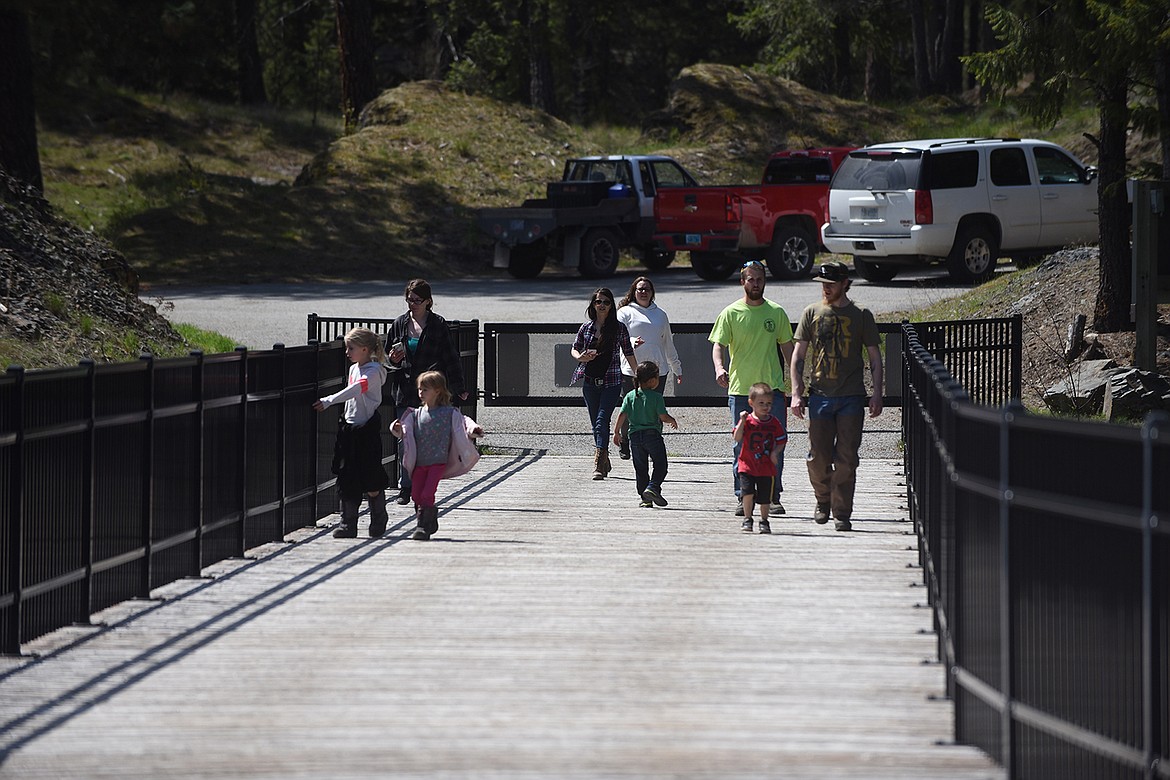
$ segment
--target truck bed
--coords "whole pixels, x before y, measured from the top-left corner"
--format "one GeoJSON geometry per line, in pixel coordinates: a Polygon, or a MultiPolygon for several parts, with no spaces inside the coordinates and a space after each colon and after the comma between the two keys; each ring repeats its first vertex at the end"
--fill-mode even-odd
{"type": "Polygon", "coordinates": [[[478,226],[481,230],[507,246],[530,243],[546,237],[561,227],[586,227],[638,221],[640,216],[637,198],[632,197],[614,198],[605,197],[594,205],[571,206],[555,205],[565,202],[561,199],[529,199],[521,207],[488,208],[480,209],[477,215],[478,226]]]}
{"type": "Polygon", "coordinates": [[[656,197],[656,237],[664,248],[680,251],[728,251],[760,249],[771,245],[777,220],[784,217],[805,216],[818,225],[823,215],[827,197],[827,184],[803,185],[727,185],[680,188],[662,188],[656,197]]]}

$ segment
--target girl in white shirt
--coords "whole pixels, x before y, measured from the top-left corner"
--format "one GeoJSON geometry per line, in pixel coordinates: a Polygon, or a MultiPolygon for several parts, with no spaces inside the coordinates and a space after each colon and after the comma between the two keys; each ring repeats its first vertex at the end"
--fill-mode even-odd
{"type": "Polygon", "coordinates": [[[383,365],[386,358],[381,339],[368,328],[353,328],[344,337],[347,358],[351,361],[347,386],[337,393],[321,398],[312,405],[319,413],[334,404],[345,403],[339,423],[332,468],[337,477],[337,486],[341,504],[341,523],[332,535],[337,538],[355,538],[357,534],[357,517],[363,497],[368,498],[370,517],[369,537],[378,538],[385,532],[388,520],[385,493],[389,478],[382,464],[381,418],[378,410],[382,399],[382,389],[387,373],[383,365]]]}

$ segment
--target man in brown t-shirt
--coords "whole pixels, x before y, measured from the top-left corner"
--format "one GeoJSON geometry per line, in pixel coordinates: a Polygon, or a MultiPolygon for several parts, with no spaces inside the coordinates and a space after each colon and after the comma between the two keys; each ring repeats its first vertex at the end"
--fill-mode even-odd
{"type": "Polygon", "coordinates": [[[838,261],[820,265],[815,279],[822,284],[822,300],[806,307],[795,330],[790,377],[792,382],[791,408],[795,417],[803,420],[808,409],[809,452],[807,466],[816,501],[814,520],[819,524],[827,523],[831,511],[837,531],[850,531],[856,476],[866,403],[863,352],[868,353],[874,392],[868,401],[869,416],[876,417],[882,412],[883,372],[877,325],[871,312],[855,304],[847,295],[850,284],[848,267],[838,261]],[[806,395],[805,374],[807,361],[809,383],[806,395]]]}

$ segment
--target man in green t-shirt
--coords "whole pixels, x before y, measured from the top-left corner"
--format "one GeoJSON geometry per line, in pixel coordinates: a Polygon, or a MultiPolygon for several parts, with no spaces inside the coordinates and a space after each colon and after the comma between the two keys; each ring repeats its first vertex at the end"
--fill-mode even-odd
{"type": "Polygon", "coordinates": [[[796,344],[791,359],[792,393],[791,407],[795,417],[803,419],[808,409],[809,452],[807,466],[816,501],[814,520],[819,524],[827,523],[831,511],[837,531],[851,531],[855,481],[866,406],[871,418],[880,415],[883,407],[883,371],[878,329],[872,313],[854,303],[847,295],[850,284],[848,267],[839,261],[821,264],[815,277],[822,285],[822,300],[807,307],[802,314],[795,333],[796,344]],[[864,381],[864,354],[869,358],[873,392],[867,403],[864,381]],[[805,390],[806,359],[809,379],[807,398],[805,390]]]}
{"type": "MultiPolygon", "coordinates": [[[[793,335],[789,318],[781,306],[764,298],[766,274],[764,265],[758,261],[750,261],[741,268],[740,281],[744,292],[743,297],[727,307],[718,315],[709,337],[712,347],[712,358],[716,383],[728,389],[728,402],[733,427],[738,423],[742,412],[751,411],[749,396],[752,385],[761,382],[773,387],[775,399],[772,414],[782,414],[786,430],[788,381],[784,374],[793,353],[793,335]],[[724,360],[724,346],[730,355],[729,371],[724,360]]],[[[781,502],[783,463],[782,457],[777,466],[776,489],[770,512],[775,515],[785,514],[781,502]]],[[[742,516],[743,510],[736,466],[740,444],[733,445],[732,474],[735,494],[740,503],[736,511],[736,516],[742,516]]]]}

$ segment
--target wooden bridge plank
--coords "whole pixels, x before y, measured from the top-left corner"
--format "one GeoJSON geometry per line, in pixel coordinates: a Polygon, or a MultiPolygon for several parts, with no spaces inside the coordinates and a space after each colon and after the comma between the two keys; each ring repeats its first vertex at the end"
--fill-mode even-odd
{"type": "Polygon", "coordinates": [[[772,536],[742,534],[733,510],[724,462],[684,457],[671,464],[666,508],[640,509],[629,465],[618,462],[609,480],[593,482],[581,457],[488,456],[471,475],[442,484],[441,530],[431,543],[411,542],[407,514],[394,506],[399,524],[381,540],[334,541],[325,530],[304,532],[299,543],[255,550],[256,560],[223,563],[210,580],[186,580],[158,591],[163,602],[121,605],[102,615],[109,626],[37,659],[9,659],[0,675],[0,777],[624,777],[733,778],[744,777],[991,778],[1001,774],[978,750],[950,745],[952,706],[941,698],[943,673],[933,659],[934,642],[895,461],[863,461],[853,534],[811,522],[812,499],[800,461],[787,463],[787,515],[774,519],[772,536]]]}

